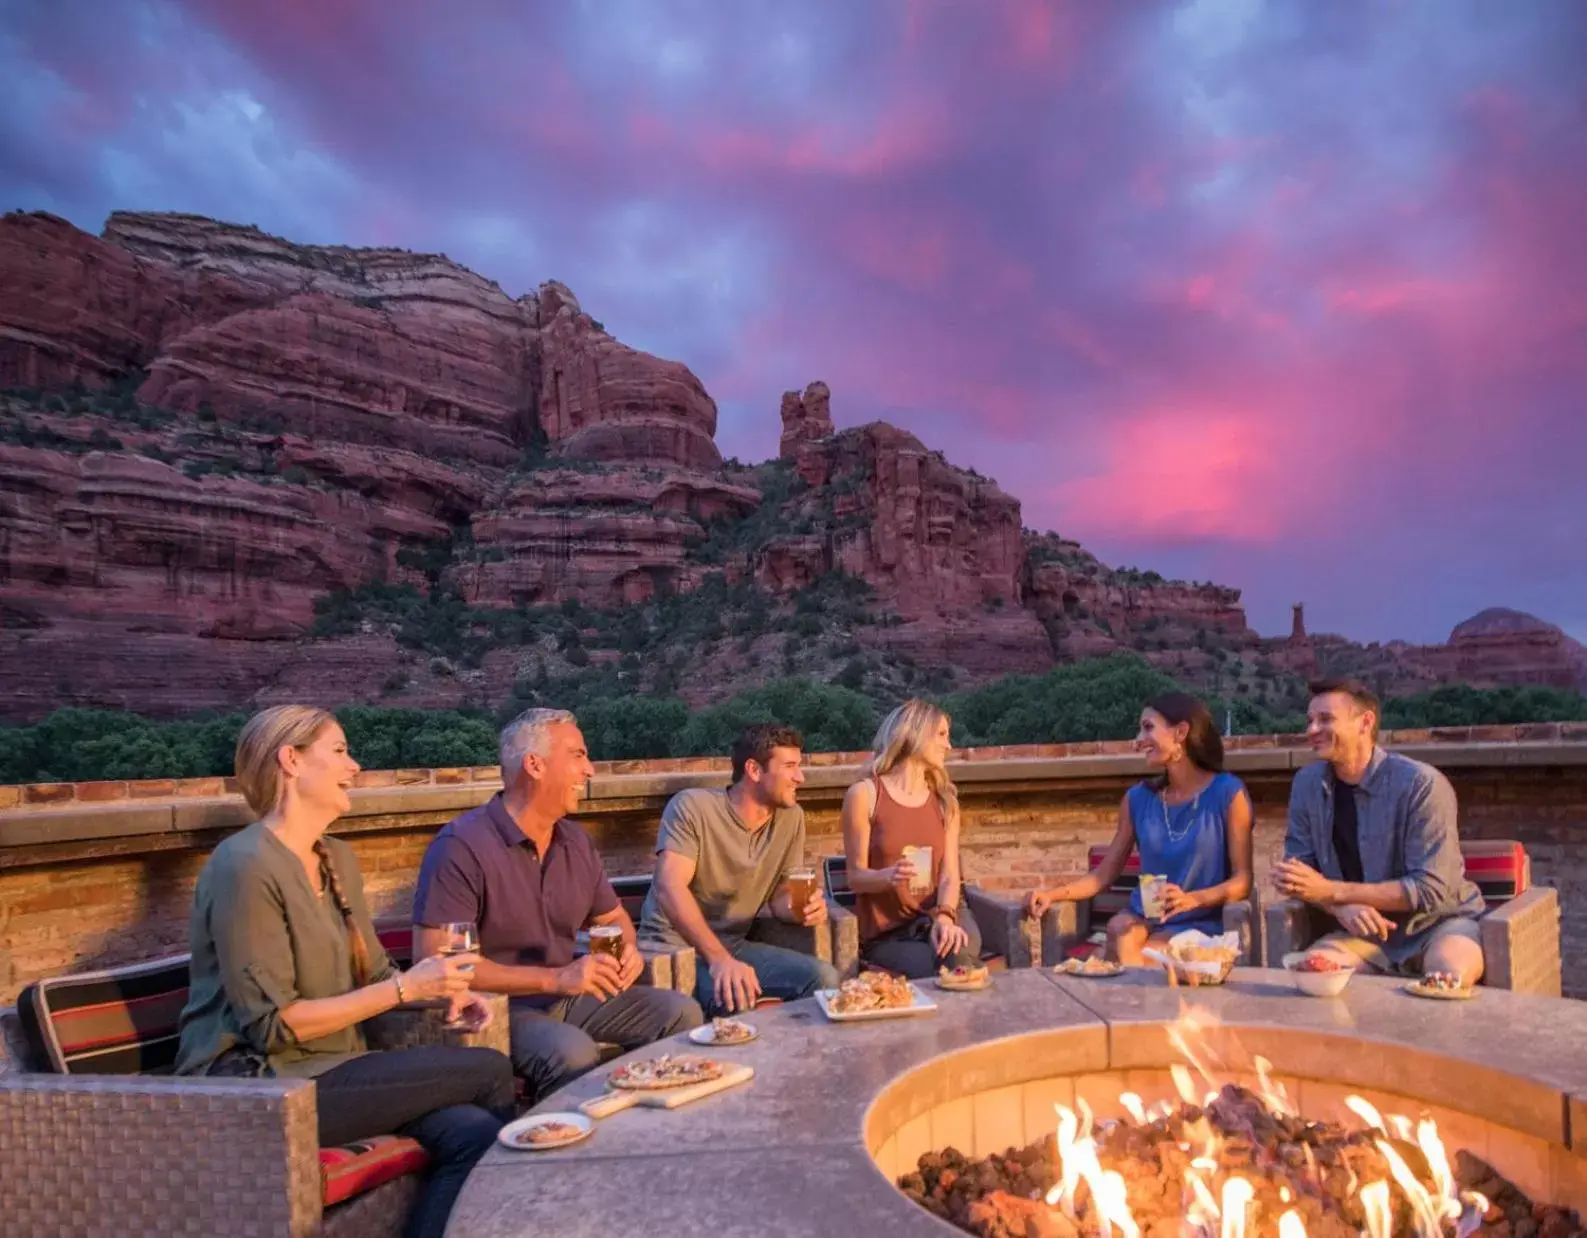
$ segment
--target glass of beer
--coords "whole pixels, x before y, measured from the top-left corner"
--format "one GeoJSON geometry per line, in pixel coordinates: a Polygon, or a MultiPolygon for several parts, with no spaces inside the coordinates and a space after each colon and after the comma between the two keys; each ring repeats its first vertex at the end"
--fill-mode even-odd
{"type": "Polygon", "coordinates": [[[796,919],[802,922],[813,899],[817,897],[815,869],[808,867],[802,867],[789,870],[788,877],[791,910],[796,919]]]}
{"type": "Polygon", "coordinates": [[[932,846],[907,846],[903,848],[902,854],[909,857],[916,868],[916,872],[910,883],[910,891],[917,893],[929,892],[933,887],[932,872],[932,846]]]}
{"type": "Polygon", "coordinates": [[[1142,901],[1143,917],[1149,921],[1159,921],[1163,919],[1165,908],[1163,907],[1161,889],[1167,882],[1166,876],[1151,874],[1142,874],[1139,879],[1139,885],[1142,901]]]}
{"type": "Polygon", "coordinates": [[[616,925],[593,925],[589,931],[590,953],[595,954],[608,954],[620,967],[624,951],[622,929],[616,925]]]}

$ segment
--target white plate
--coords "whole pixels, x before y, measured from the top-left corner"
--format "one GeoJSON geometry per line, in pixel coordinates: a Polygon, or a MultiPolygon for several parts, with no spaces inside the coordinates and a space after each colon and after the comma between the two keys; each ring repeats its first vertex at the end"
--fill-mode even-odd
{"type": "Polygon", "coordinates": [[[923,993],[918,986],[911,982],[909,986],[915,1000],[911,1006],[841,1013],[832,1010],[830,1003],[839,991],[829,989],[817,990],[814,995],[822,1011],[829,1020],[837,1022],[871,1020],[904,1017],[937,1011],[936,1003],[923,993]]]}
{"type": "Polygon", "coordinates": [[[574,1112],[549,1112],[529,1115],[504,1125],[497,1134],[498,1142],[515,1151],[548,1151],[566,1147],[588,1138],[594,1128],[594,1123],[588,1116],[574,1112]],[[579,1128],[579,1134],[558,1141],[538,1144],[517,1142],[517,1135],[550,1120],[579,1128]]]}
{"type": "Polygon", "coordinates": [[[994,987],[990,974],[980,982],[972,982],[945,980],[939,975],[933,978],[933,983],[939,990],[951,992],[980,992],[994,987]]]}
{"type": "Polygon", "coordinates": [[[690,1040],[697,1044],[726,1048],[732,1048],[749,1043],[758,1037],[758,1031],[753,1024],[744,1023],[751,1033],[748,1037],[738,1040],[718,1042],[715,1037],[713,1026],[708,1022],[691,1030],[688,1034],[690,1040]]]}
{"type": "Polygon", "coordinates": [[[1423,988],[1420,981],[1411,981],[1403,986],[1403,990],[1412,996],[1430,1000],[1456,1001],[1471,1000],[1475,995],[1475,988],[1469,988],[1458,990],[1443,990],[1423,988]]]}
{"type": "Polygon", "coordinates": [[[1124,974],[1125,970],[1121,965],[1112,971],[1096,973],[1089,973],[1080,971],[1070,970],[1062,964],[1053,966],[1052,971],[1056,974],[1076,978],[1090,980],[1102,980],[1118,978],[1124,974]]]}

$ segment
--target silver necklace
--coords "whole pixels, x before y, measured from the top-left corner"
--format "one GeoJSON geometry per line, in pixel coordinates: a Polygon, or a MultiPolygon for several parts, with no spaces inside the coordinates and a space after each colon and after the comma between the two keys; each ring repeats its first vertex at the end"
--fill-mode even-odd
{"type": "Polygon", "coordinates": [[[1183,841],[1193,827],[1197,819],[1197,808],[1201,794],[1205,791],[1206,787],[1197,791],[1190,802],[1190,811],[1186,815],[1184,826],[1176,833],[1174,829],[1167,799],[1166,787],[1158,794],[1163,813],[1165,828],[1169,841],[1176,844],[1183,841]]]}

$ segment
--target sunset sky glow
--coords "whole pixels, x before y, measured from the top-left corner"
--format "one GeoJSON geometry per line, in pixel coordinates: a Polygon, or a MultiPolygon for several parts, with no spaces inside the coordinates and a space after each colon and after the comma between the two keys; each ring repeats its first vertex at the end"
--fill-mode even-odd
{"type": "Polygon", "coordinates": [[[1060,530],[1111,562],[1240,587],[1260,632],[1287,632],[1290,602],[1305,600],[1310,627],[1365,639],[1443,640],[1454,623],[1491,604],[1532,611],[1587,641],[1587,2],[1467,0],[1119,0],[805,0],[469,0],[0,0],[0,207],[53,211],[96,233],[112,208],[199,212],[304,241],[441,250],[518,294],[556,277],[622,341],[688,363],[718,402],[723,453],[754,461],[776,453],[779,393],[825,379],[839,426],[889,419],[1020,497],[1028,526],[1060,530]]]}

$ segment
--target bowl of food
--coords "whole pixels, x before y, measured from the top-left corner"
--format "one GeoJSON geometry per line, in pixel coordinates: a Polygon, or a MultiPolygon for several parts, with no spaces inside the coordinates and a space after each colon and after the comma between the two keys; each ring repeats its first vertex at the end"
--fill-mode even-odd
{"type": "Polygon", "coordinates": [[[1224,984],[1235,964],[1239,953],[1239,936],[1232,932],[1213,937],[1193,929],[1177,934],[1162,949],[1149,947],[1141,953],[1165,969],[1173,984],[1193,987],[1224,984]]]}
{"type": "Polygon", "coordinates": [[[1308,995],[1322,997],[1336,997],[1343,991],[1354,973],[1352,969],[1324,954],[1300,952],[1284,955],[1283,964],[1299,991],[1308,995]]]}

